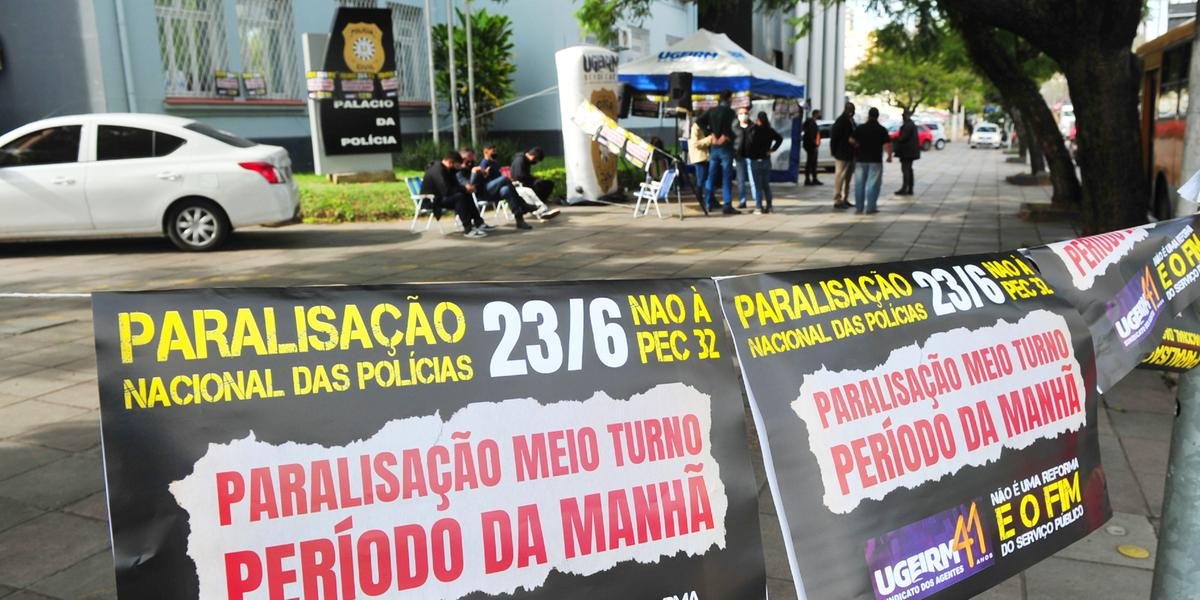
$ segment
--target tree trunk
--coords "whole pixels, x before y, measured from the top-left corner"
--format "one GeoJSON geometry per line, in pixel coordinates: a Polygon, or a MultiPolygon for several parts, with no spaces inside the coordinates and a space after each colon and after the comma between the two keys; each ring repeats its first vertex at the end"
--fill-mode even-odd
{"type": "Polygon", "coordinates": [[[1019,111],[1011,108],[1010,113],[1012,117],[1016,131],[1018,131],[1018,141],[1017,139],[1018,156],[1023,164],[1026,161],[1028,153],[1030,134],[1021,117],[1019,111]]]}
{"type": "Polygon", "coordinates": [[[1081,186],[1068,150],[1051,112],[1035,83],[1025,74],[1021,67],[995,39],[991,30],[954,9],[945,11],[962,35],[973,62],[1000,92],[1006,103],[1020,112],[1032,133],[1030,141],[1036,143],[1049,165],[1053,190],[1051,201],[1056,208],[1067,209],[1081,205],[1081,186]]]}
{"type": "Polygon", "coordinates": [[[1078,160],[1083,182],[1085,227],[1089,233],[1105,231],[1146,223],[1149,195],[1148,183],[1142,168],[1138,98],[1141,72],[1140,61],[1127,47],[1114,49],[1082,51],[1070,60],[1057,60],[1066,74],[1076,116],[1077,140],[1079,145],[1078,160]]]}
{"type": "MultiPolygon", "coordinates": [[[[1046,171],[1046,165],[1045,156],[1040,145],[1036,143],[1029,144],[1029,160],[1032,175],[1040,175],[1046,171]]],[[[1023,120],[1020,124],[1022,128],[1020,135],[1025,139],[1032,140],[1036,139],[1031,129],[1028,125],[1028,121],[1023,120]]],[[[1072,168],[1072,178],[1075,176],[1072,168]]]]}

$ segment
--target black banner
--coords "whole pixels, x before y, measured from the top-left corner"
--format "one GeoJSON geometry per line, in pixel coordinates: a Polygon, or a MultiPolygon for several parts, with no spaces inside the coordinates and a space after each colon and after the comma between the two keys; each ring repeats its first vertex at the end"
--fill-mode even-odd
{"type": "Polygon", "coordinates": [[[396,61],[390,10],[339,7],[325,54],[324,71],[336,73],[337,92],[328,97],[319,95],[320,127],[326,155],[400,152],[400,119],[395,95],[396,61]]]}
{"type": "Polygon", "coordinates": [[[93,295],[104,455],[119,597],[124,598],[369,598],[410,594],[442,598],[763,598],[765,583],[754,479],[747,459],[744,419],[715,286],[709,279],[546,284],[486,284],[100,293],[93,295]]]}
{"type": "Polygon", "coordinates": [[[1100,392],[1107,391],[1155,351],[1172,316],[1184,312],[1200,295],[1200,236],[1193,216],[1026,249],[1046,282],[1080,312],[1087,323],[1094,341],[1100,392]]]}
{"type": "Polygon", "coordinates": [[[1052,293],[1031,262],[1014,252],[891,264],[727,278],[717,280],[756,422],[800,597],[897,599],[964,598],[995,585],[1098,528],[1111,514],[1098,449],[1092,351],[1087,330],[1076,311],[1052,293]]]}
{"type": "Polygon", "coordinates": [[[1200,365],[1200,317],[1197,305],[1193,305],[1182,313],[1168,320],[1162,333],[1159,338],[1158,346],[1139,364],[1137,368],[1183,373],[1200,365]]]}

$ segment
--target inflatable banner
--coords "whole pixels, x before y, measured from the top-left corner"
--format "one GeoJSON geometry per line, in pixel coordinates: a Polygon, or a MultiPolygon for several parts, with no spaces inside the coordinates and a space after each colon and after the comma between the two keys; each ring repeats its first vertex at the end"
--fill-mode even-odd
{"type": "Polygon", "coordinates": [[[900,263],[725,278],[717,280],[756,424],[799,598],[819,599],[860,598],[917,600],[934,596],[964,598],[992,587],[1099,527],[1111,514],[1098,450],[1094,363],[1087,328],[1075,310],[1057,297],[1028,260],[1014,252],[900,263]]]}
{"type": "Polygon", "coordinates": [[[143,293],[97,293],[94,302],[104,455],[118,592],[121,598],[580,598],[764,598],[765,583],[754,480],[746,452],[745,425],[715,286],[709,279],[535,285],[513,284],[214,290],[143,293]]]}
{"type": "Polygon", "coordinates": [[[1200,295],[1200,237],[1197,233],[1195,216],[1178,219],[1030,248],[1025,251],[1035,262],[1044,280],[1082,314],[1089,327],[1096,350],[1099,391],[1107,391],[1155,351],[1172,316],[1184,312],[1200,295]]]}
{"type": "Polygon", "coordinates": [[[567,177],[567,202],[594,201],[617,190],[618,156],[604,151],[599,143],[593,141],[594,129],[585,133],[572,122],[580,103],[586,100],[611,120],[617,117],[619,106],[619,85],[617,81],[618,54],[610,50],[593,46],[574,46],[559,51],[555,54],[564,155],[567,177]]]}

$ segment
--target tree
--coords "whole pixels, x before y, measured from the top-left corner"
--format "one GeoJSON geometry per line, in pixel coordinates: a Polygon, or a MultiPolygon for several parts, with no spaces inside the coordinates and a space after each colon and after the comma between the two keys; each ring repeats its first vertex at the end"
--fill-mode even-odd
{"type": "Polygon", "coordinates": [[[1043,158],[1049,165],[1053,192],[1051,200],[1054,207],[1066,210],[1080,205],[1081,188],[1072,159],[1048,105],[1040,94],[1038,84],[1053,75],[1057,66],[1040,52],[1012,33],[992,30],[971,22],[963,21],[957,13],[950,12],[950,19],[961,33],[970,57],[976,66],[991,82],[1006,104],[1016,116],[1015,120],[1021,128],[1020,135],[1031,143],[1031,166],[1035,175],[1037,165],[1043,158]]]}
{"type": "Polygon", "coordinates": [[[872,44],[864,61],[858,65],[847,80],[847,88],[862,94],[882,94],[892,106],[911,112],[924,105],[948,106],[956,94],[966,95],[983,88],[983,82],[964,64],[957,64],[945,56],[946,51],[953,48],[949,36],[940,36],[935,44],[917,44],[899,23],[892,23],[872,34],[872,44]]]}
{"type": "MultiPolygon", "coordinates": [[[[489,14],[484,8],[472,14],[471,21],[477,127],[485,134],[494,118],[494,110],[516,96],[512,78],[517,68],[512,59],[513,51],[511,22],[507,16],[489,14]]],[[[458,24],[454,31],[455,70],[458,115],[459,122],[470,122],[466,33],[466,14],[456,9],[458,24]]],[[[450,98],[450,84],[446,25],[440,24],[433,27],[435,82],[439,99],[448,103],[450,98]]]]}
{"type": "MultiPolygon", "coordinates": [[[[1090,233],[1144,223],[1149,199],[1148,182],[1140,167],[1142,160],[1138,107],[1141,67],[1131,48],[1143,10],[1143,0],[1109,0],[1102,2],[1080,0],[904,0],[909,3],[936,3],[964,33],[967,41],[987,39],[978,33],[993,29],[1011,32],[1056,62],[1066,78],[1077,117],[1077,134],[1081,147],[1077,156],[1082,178],[1084,230],[1090,233]]],[[[978,61],[986,52],[972,52],[972,57],[978,61]]]]}
{"type": "MultiPolygon", "coordinates": [[[[1095,232],[1144,223],[1149,199],[1149,184],[1143,172],[1138,107],[1141,67],[1131,48],[1146,0],[868,0],[871,9],[893,15],[904,12],[921,27],[933,27],[939,17],[946,15],[967,42],[985,44],[999,31],[1012,33],[1054,61],[1066,78],[1076,113],[1084,231],[1095,232]]],[[[637,6],[647,7],[652,0],[583,0],[584,4],[605,4],[604,22],[580,22],[586,31],[613,27],[623,17],[635,15],[637,6]]],[[[1000,60],[987,75],[1003,92],[1008,84],[1021,82],[1019,94],[1023,99],[1026,77],[1014,63],[1000,60]]],[[[1013,102],[1037,130],[1039,143],[1047,150],[1040,119],[1023,100],[1013,102]]],[[[793,8],[799,0],[759,0],[763,8],[793,8]]],[[[720,4],[722,0],[684,0],[702,6],[720,4]]],[[[1047,152],[1052,172],[1062,173],[1063,167],[1055,167],[1054,153],[1047,152]]],[[[988,53],[972,51],[971,57],[978,61],[988,53]]],[[[829,5],[844,0],[819,0],[829,5]]]]}

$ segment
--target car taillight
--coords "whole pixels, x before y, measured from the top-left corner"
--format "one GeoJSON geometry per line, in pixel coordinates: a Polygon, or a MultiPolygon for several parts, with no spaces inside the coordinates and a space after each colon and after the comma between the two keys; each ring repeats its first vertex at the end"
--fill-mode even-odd
{"type": "Polygon", "coordinates": [[[271,184],[276,184],[281,182],[281,178],[274,165],[266,162],[243,162],[238,163],[242,168],[256,172],[265,178],[271,184]]]}

